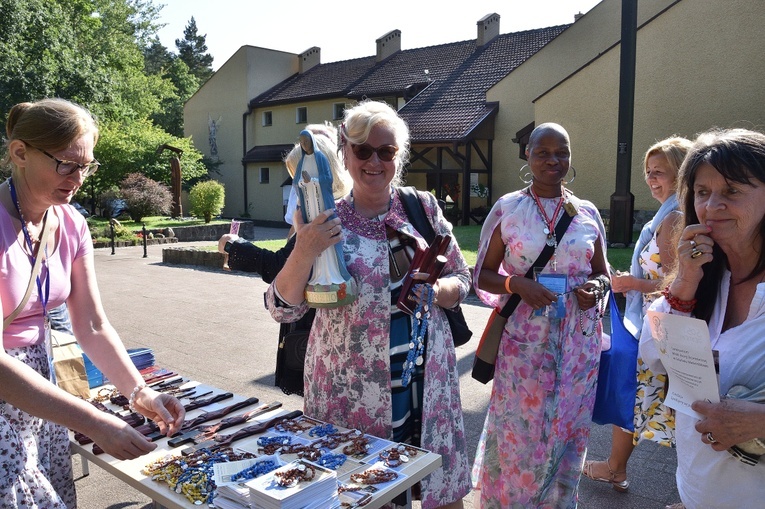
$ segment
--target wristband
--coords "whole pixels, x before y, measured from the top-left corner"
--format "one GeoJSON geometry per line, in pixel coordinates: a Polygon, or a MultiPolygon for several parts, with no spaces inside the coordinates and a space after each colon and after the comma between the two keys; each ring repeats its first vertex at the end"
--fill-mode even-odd
{"type": "Polygon", "coordinates": [[[137,412],[134,406],[136,397],[141,390],[148,386],[144,383],[139,383],[133,390],[130,395],[129,400],[129,408],[131,412],[137,412]]]}
{"type": "Polygon", "coordinates": [[[512,278],[516,276],[514,275],[509,275],[505,280],[504,286],[508,294],[512,295],[514,293],[513,292],[510,287],[510,283],[512,278]]]}

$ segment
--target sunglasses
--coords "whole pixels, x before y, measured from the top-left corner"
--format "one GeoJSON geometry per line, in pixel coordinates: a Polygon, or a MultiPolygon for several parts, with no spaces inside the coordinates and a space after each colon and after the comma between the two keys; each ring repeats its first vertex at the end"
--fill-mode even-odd
{"type": "Polygon", "coordinates": [[[30,147],[37,150],[56,162],[56,166],[55,170],[59,175],[66,176],[70,175],[79,170],[83,172],[83,177],[87,177],[93,174],[98,170],[100,163],[95,159],[89,163],[81,164],[73,161],[61,160],[44,150],[34,146],[26,142],[23,142],[30,147]]]}
{"type": "Polygon", "coordinates": [[[381,161],[388,162],[392,161],[396,156],[399,148],[394,145],[383,145],[375,148],[368,144],[362,144],[358,145],[350,143],[353,154],[360,160],[368,160],[375,152],[381,161]]]}

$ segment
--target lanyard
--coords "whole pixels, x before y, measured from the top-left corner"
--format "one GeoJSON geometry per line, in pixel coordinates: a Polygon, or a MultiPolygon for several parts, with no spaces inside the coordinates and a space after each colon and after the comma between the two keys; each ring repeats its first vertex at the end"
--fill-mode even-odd
{"type": "MultiPolygon", "coordinates": [[[[8,178],[9,188],[14,205],[20,217],[22,229],[30,254],[29,258],[33,268],[36,261],[36,256],[28,229],[20,207],[15,187],[11,178],[8,178]]],[[[47,246],[39,246],[43,248],[45,255],[40,263],[45,267],[41,267],[40,272],[42,274],[44,269],[45,292],[43,292],[43,285],[41,281],[40,274],[38,274],[36,280],[38,291],[43,309],[43,316],[47,319],[47,304],[49,296],[50,286],[49,274],[46,263],[47,255],[47,246]]],[[[46,211],[43,220],[43,230],[46,228],[48,211],[46,211]]]]}
{"type": "Polygon", "coordinates": [[[551,218],[548,217],[544,208],[538,196],[531,185],[529,189],[536,204],[546,224],[544,232],[547,235],[548,239],[554,238],[554,223],[562,207],[564,199],[564,194],[562,190],[560,199],[551,218]]]}

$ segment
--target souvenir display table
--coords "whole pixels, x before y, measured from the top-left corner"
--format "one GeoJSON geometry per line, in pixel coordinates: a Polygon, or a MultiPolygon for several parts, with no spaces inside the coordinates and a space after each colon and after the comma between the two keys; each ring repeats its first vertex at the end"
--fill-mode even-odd
{"type": "MultiPolygon", "coordinates": [[[[263,507],[352,507],[379,508],[403,493],[441,465],[441,456],[424,450],[391,442],[312,419],[298,411],[283,408],[279,402],[266,402],[229,393],[223,390],[178,377],[162,382],[173,389],[186,408],[185,431],[170,439],[151,432],[152,424],[140,424],[137,429],[154,439],[158,447],[150,453],[135,459],[122,461],[100,451],[87,437],[70,432],[72,454],[81,454],[85,473],[90,461],[151,498],[155,508],[186,509],[202,506],[229,508],[246,507],[241,497],[263,507]],[[182,482],[183,478],[190,478],[192,469],[179,479],[177,465],[189,460],[196,465],[213,456],[224,459],[210,460],[210,476],[217,486],[216,497],[200,500],[198,490],[190,492],[182,482]],[[319,493],[339,493],[339,498],[321,500],[319,493]],[[311,505],[297,501],[310,499],[311,505]],[[309,498],[309,490],[318,495],[309,498]]],[[[106,410],[126,414],[130,413],[108,400],[110,385],[91,390],[106,410]]]]}

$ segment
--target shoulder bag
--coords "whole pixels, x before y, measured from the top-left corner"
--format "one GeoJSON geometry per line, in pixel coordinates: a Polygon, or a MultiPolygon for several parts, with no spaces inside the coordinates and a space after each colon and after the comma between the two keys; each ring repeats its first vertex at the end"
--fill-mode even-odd
{"type": "MultiPolygon", "coordinates": [[[[406,186],[398,189],[400,199],[409,219],[414,227],[423,237],[430,245],[436,237],[435,232],[429,220],[426,215],[424,208],[415,188],[411,186],[406,186]]],[[[445,314],[448,320],[452,333],[454,345],[456,347],[466,344],[472,336],[473,332],[469,329],[461,307],[459,306],[455,309],[450,309],[444,308],[445,314]]]]}
{"type": "MultiPolygon", "coordinates": [[[[54,381],[59,387],[73,395],[86,399],[90,398],[90,389],[86,370],[81,350],[74,336],[51,329],[51,348],[53,371],[52,376],[54,381]]],[[[40,252],[40,248],[47,242],[49,231],[47,220],[43,227],[43,233],[39,244],[27,289],[21,301],[17,307],[3,322],[4,330],[17,317],[29,300],[34,284],[40,272],[41,262],[43,257],[40,252]]]]}
{"type": "MultiPolygon", "coordinates": [[[[516,293],[511,295],[509,299],[502,309],[493,309],[476,350],[471,376],[480,382],[486,384],[494,378],[495,365],[501,339],[506,322],[521,301],[521,296],[516,293]]],[[[532,279],[535,267],[545,267],[555,250],[554,246],[546,245],[534,263],[523,277],[532,279]]],[[[573,217],[568,213],[564,213],[558,222],[555,230],[556,244],[559,244],[573,217]]]]}
{"type": "Polygon", "coordinates": [[[637,362],[639,342],[627,329],[624,324],[622,315],[612,292],[610,301],[611,347],[601,352],[597,387],[592,419],[597,424],[613,424],[630,431],[634,431],[635,400],[637,391],[637,362]]]}

